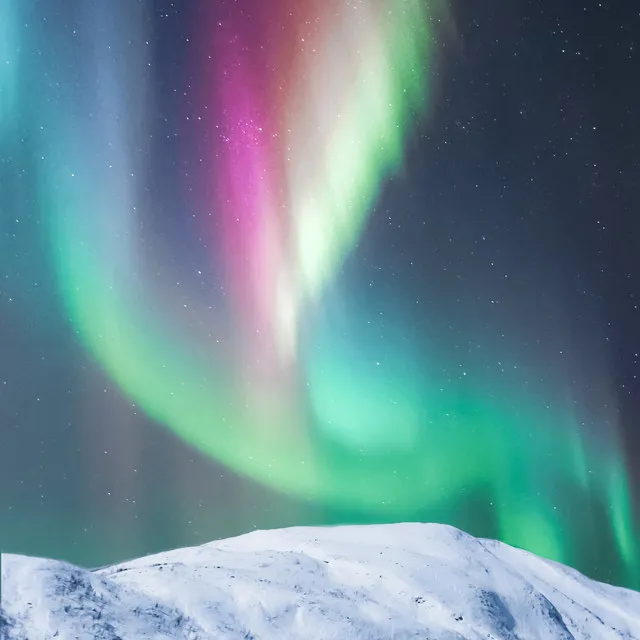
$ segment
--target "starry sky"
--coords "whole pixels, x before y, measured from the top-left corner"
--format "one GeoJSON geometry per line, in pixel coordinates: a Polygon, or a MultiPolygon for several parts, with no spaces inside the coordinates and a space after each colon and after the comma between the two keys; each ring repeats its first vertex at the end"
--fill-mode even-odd
{"type": "Polygon", "coordinates": [[[3,551],[49,556],[93,566],[263,528],[308,524],[366,523],[411,520],[443,522],[565,562],[600,580],[640,588],[640,239],[636,209],[640,196],[637,35],[640,15],[633,3],[453,2],[442,0],[224,0],[181,3],[164,0],[68,0],[63,9],[43,0],[0,0],[0,545],[3,551]]]}

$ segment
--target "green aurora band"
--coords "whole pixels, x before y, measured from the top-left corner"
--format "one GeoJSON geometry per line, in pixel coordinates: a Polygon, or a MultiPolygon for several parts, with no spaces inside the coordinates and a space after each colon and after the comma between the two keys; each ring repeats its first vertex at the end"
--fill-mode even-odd
{"type": "MultiPolygon", "coordinates": [[[[142,28],[136,9],[124,7],[102,25],[109,35],[109,54],[91,31],[67,45],[61,24],[39,26],[38,42],[48,42],[53,62],[37,61],[59,80],[47,88],[48,98],[26,108],[29,83],[19,89],[24,100],[2,100],[2,113],[25,106],[22,116],[42,127],[39,152],[43,157],[38,203],[49,230],[61,296],[80,340],[130,399],[192,446],[245,475],[282,492],[350,511],[369,510],[383,520],[425,517],[474,530],[474,520],[465,512],[477,492],[488,499],[496,538],[579,568],[581,561],[580,540],[585,527],[601,527],[612,540],[621,563],[618,581],[640,586],[640,548],[627,475],[616,438],[583,437],[569,408],[544,409],[537,399],[515,388],[498,395],[478,376],[443,387],[430,377],[415,347],[397,336],[383,349],[363,329],[362,310],[330,305],[309,319],[314,328],[303,337],[300,393],[308,394],[302,409],[279,408],[269,412],[255,406],[231,374],[232,363],[212,357],[189,337],[179,337],[170,321],[156,313],[147,297],[135,244],[135,220],[130,213],[139,203],[133,150],[144,144],[145,132],[126,115],[144,108],[137,98],[147,72],[142,55],[134,56],[126,43],[142,28]],[[590,513],[595,500],[609,515],[602,521],[590,513]]],[[[357,241],[384,180],[402,162],[402,146],[426,89],[427,74],[422,65],[434,33],[424,33],[429,21],[410,11],[391,42],[376,53],[394,58],[376,61],[385,71],[366,92],[357,83],[344,120],[322,154],[325,160],[308,197],[309,182],[290,179],[292,202],[311,200],[330,215],[335,233],[296,218],[305,293],[318,300],[357,241]],[[385,101],[369,103],[370,94],[385,95],[385,101]],[[361,111],[367,110],[370,126],[362,126],[361,111]],[[381,154],[381,136],[389,143],[381,154]]],[[[11,1],[0,0],[0,14],[11,10],[11,1]]],[[[292,152],[302,154],[300,141],[294,141],[292,152]]],[[[1,88],[10,80],[6,74],[0,76],[1,88]]]]}

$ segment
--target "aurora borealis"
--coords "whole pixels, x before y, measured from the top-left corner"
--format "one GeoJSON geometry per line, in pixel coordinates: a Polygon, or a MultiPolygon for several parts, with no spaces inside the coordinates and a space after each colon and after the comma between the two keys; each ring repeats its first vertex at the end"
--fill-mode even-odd
{"type": "MultiPolygon", "coordinates": [[[[472,10],[421,0],[221,2],[181,6],[166,2],[70,2],[62,13],[41,0],[0,0],[0,158],[2,316],[4,428],[3,471],[0,497],[9,521],[7,550],[55,554],[95,565],[174,544],[191,544],[252,526],[415,519],[445,522],[534,551],[622,585],[640,586],[640,503],[637,495],[638,431],[618,397],[615,344],[604,291],[620,289],[601,280],[601,273],[636,273],[610,239],[602,249],[600,235],[612,226],[622,239],[630,235],[606,220],[605,169],[598,168],[600,147],[587,136],[616,136],[578,98],[565,100],[555,120],[555,93],[533,74],[518,88],[519,68],[510,71],[490,31],[520,22],[511,14],[466,15],[472,10]],[[67,523],[56,547],[21,532],[55,519],[67,523]],[[553,152],[544,146],[560,127],[577,127],[573,141],[566,134],[553,152]],[[24,490],[30,442],[41,451],[24,490]],[[33,361],[19,377],[6,363],[28,362],[33,361]],[[268,516],[258,510],[262,499],[272,506],[268,516]],[[24,407],[49,400],[50,409],[24,407]]],[[[621,193],[628,177],[623,151],[608,189],[621,193]]],[[[535,49],[523,26],[516,46],[535,49]]],[[[563,85],[573,69],[545,81],[563,85]]]]}

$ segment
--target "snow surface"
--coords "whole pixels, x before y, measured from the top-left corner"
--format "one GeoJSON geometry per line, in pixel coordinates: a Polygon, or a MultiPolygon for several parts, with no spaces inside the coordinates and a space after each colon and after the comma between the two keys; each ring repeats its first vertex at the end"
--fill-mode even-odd
{"type": "Polygon", "coordinates": [[[175,550],[92,571],[56,561],[6,554],[2,556],[2,612],[0,616],[0,637],[4,640],[96,639],[100,640],[183,639],[304,640],[469,639],[517,640],[588,639],[640,639],[640,593],[595,582],[569,568],[497,542],[475,538],[449,526],[433,524],[400,524],[260,531],[195,547],[175,550]]]}

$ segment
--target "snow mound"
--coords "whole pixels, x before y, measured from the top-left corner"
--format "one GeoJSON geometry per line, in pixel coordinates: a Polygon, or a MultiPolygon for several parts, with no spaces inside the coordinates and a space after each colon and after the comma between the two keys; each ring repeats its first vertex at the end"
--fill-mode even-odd
{"type": "Polygon", "coordinates": [[[497,542],[475,538],[449,526],[434,524],[400,524],[260,531],[195,547],[175,550],[92,571],[61,562],[6,554],[2,556],[2,610],[0,614],[0,638],[15,640],[86,639],[107,640],[178,639],[201,640],[224,638],[243,640],[320,639],[324,640],[437,639],[550,640],[555,639],[640,640],[640,593],[595,582],[569,568],[497,542]]]}

